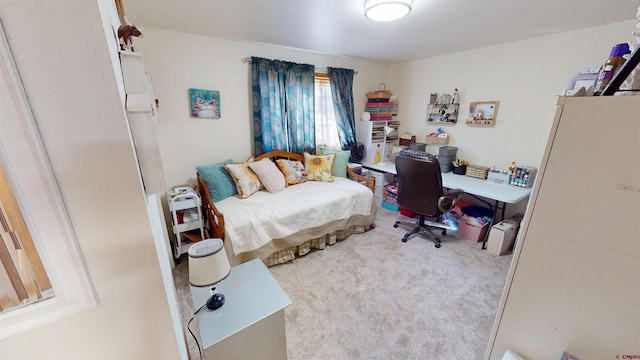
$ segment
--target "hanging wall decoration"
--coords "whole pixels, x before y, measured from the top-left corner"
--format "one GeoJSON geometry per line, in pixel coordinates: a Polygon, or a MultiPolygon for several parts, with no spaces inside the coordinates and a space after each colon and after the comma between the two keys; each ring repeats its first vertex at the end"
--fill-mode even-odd
{"type": "Polygon", "coordinates": [[[200,118],[219,119],[220,117],[220,96],[219,91],[206,90],[200,89],[189,89],[190,99],[190,108],[192,117],[200,118]]]}
{"type": "Polygon", "coordinates": [[[494,126],[496,120],[499,102],[497,101],[484,101],[482,102],[471,102],[469,108],[469,116],[465,122],[466,125],[483,126],[494,126]]]}

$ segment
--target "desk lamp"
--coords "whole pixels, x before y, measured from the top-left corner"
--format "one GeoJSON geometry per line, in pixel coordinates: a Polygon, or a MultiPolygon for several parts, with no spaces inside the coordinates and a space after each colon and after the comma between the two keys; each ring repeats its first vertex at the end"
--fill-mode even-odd
{"type": "Polygon", "coordinates": [[[221,239],[207,239],[196,243],[190,247],[188,251],[189,263],[189,281],[192,286],[201,287],[211,286],[211,296],[207,301],[206,306],[211,310],[215,310],[223,306],[225,299],[223,294],[217,293],[215,285],[227,277],[230,272],[230,265],[221,239]]]}
{"type": "Polygon", "coordinates": [[[386,155],[386,151],[387,137],[391,135],[396,130],[392,127],[387,125],[385,125],[383,130],[384,134],[383,145],[383,161],[387,161],[388,159],[386,155]]]}

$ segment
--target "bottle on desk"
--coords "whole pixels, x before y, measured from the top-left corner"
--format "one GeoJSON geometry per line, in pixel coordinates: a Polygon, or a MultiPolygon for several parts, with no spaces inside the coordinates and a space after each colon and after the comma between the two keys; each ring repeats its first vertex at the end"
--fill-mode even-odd
{"type": "Polygon", "coordinates": [[[380,148],[379,150],[380,145],[378,143],[378,148],[375,155],[375,163],[379,163],[381,161],[381,157],[380,148]]]}

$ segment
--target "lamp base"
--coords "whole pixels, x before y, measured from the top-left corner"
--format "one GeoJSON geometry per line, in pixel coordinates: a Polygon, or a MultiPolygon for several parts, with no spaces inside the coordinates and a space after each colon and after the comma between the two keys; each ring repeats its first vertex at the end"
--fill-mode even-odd
{"type": "Polygon", "coordinates": [[[208,299],[206,304],[207,308],[211,310],[215,310],[223,306],[225,301],[225,297],[223,294],[217,293],[215,294],[214,294],[208,299]]]}

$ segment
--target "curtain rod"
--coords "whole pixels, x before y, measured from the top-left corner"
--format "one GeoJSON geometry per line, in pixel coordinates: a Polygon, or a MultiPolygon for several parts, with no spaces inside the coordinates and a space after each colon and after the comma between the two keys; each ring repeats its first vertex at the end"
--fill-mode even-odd
{"type": "MultiPolygon", "coordinates": [[[[251,57],[245,57],[240,60],[244,63],[251,63],[251,57]]],[[[327,70],[327,68],[316,68],[316,71],[322,71],[326,72],[327,70]]],[[[354,70],[354,75],[357,75],[358,73],[358,71],[356,70],[354,70]]]]}

